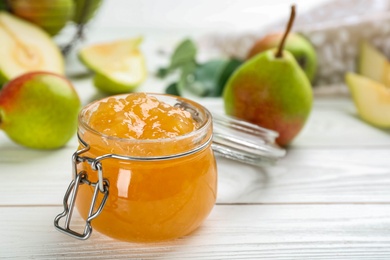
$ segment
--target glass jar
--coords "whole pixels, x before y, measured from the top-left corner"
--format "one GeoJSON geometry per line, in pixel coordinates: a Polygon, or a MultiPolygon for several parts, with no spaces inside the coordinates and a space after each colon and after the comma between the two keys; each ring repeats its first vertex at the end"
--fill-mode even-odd
{"type": "MultiPolygon", "coordinates": [[[[83,108],[79,116],[78,136],[80,143],[79,151],[74,154],[75,181],[68,191],[74,190],[69,206],[71,211],[56,218],[57,224],[60,218],[68,214],[70,219],[73,206],[75,204],[81,216],[86,220],[87,224],[83,233],[78,233],[69,229],[69,221],[66,228],[61,230],[81,239],[87,238],[92,230],[90,223],[93,218],[93,227],[99,232],[116,239],[138,242],[166,240],[183,236],[195,230],[209,214],[216,200],[217,184],[217,172],[215,159],[211,146],[212,132],[212,121],[211,114],[202,106],[192,101],[183,98],[159,94],[153,94],[158,100],[176,107],[180,107],[189,112],[197,123],[199,127],[190,133],[172,138],[139,140],[108,136],[96,131],[89,126],[89,120],[92,114],[103,100],[95,102],[83,108]]],[[[68,195],[65,200],[70,200],[68,195]]],[[[124,97],[121,95],[114,98],[124,97]]]]}
{"type": "MultiPolygon", "coordinates": [[[[91,235],[92,229],[91,220],[96,230],[113,238],[127,241],[140,242],[166,240],[186,235],[196,229],[211,211],[216,200],[217,188],[217,173],[215,155],[260,167],[274,163],[279,159],[285,156],[286,152],[275,143],[278,133],[244,121],[218,114],[211,115],[207,109],[193,101],[180,97],[161,94],[149,94],[161,101],[189,112],[198,125],[194,131],[174,138],[141,140],[120,138],[103,134],[91,128],[89,124],[90,117],[104,99],[87,105],[81,112],[79,116],[78,136],[80,145],[79,149],[73,156],[73,166],[74,177],[64,197],[64,211],[55,218],[54,225],[60,231],[79,239],[86,239],[91,235]],[[86,222],[84,229],[79,233],[70,227],[73,210],[75,206],[86,222]],[[65,217],[63,226],[58,222],[65,217]]],[[[126,95],[120,95],[113,98],[120,98],[126,95]]]]}

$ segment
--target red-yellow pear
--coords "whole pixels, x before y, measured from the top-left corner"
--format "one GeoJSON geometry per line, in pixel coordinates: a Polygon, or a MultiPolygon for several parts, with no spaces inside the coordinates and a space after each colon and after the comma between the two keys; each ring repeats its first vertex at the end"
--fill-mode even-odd
{"type": "Polygon", "coordinates": [[[295,10],[293,5],[289,23],[284,37],[278,49],[269,50],[257,55],[247,61],[237,69],[228,81],[223,93],[225,110],[228,115],[234,116],[266,128],[277,131],[280,134],[276,141],[279,145],[284,146],[290,143],[303,127],[311,111],[312,105],[312,87],[307,77],[291,53],[283,50],[284,40],[290,29],[295,15],[295,10]]]}
{"type": "MultiPolygon", "coordinates": [[[[317,57],[316,52],[311,42],[301,35],[296,33],[290,33],[287,38],[285,44],[284,49],[292,53],[298,63],[304,71],[310,81],[313,81],[317,68],[317,57]]],[[[258,54],[264,51],[278,47],[283,37],[283,33],[272,33],[274,34],[269,34],[255,42],[255,43],[250,50],[247,57],[248,59],[253,57],[258,54]]]]}
{"type": "Polygon", "coordinates": [[[7,0],[13,14],[37,25],[43,29],[51,35],[56,35],[67,23],[73,17],[74,7],[74,0],[7,0]]]}
{"type": "Polygon", "coordinates": [[[15,142],[27,147],[41,149],[51,149],[58,148],[66,144],[70,138],[74,135],[77,125],[77,117],[80,106],[80,101],[78,96],[70,81],[59,75],[47,72],[31,72],[20,76],[8,82],[0,92],[0,129],[4,130],[9,137],[15,142]]]}

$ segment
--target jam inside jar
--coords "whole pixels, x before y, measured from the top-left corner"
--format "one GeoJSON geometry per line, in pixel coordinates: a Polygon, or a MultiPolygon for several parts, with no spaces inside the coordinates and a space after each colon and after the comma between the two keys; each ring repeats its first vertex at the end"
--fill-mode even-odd
{"type": "MultiPolygon", "coordinates": [[[[110,134],[106,134],[106,130],[98,130],[90,124],[94,114],[102,103],[107,102],[108,98],[94,102],[84,107],[79,116],[78,136],[80,141],[79,151],[76,153],[79,158],[75,166],[75,172],[84,174],[88,179],[86,183],[78,186],[75,198],[75,204],[81,216],[88,221],[95,188],[87,182],[99,184],[99,174],[92,162],[94,158],[104,158],[100,163],[102,176],[107,183],[108,195],[104,204],[101,192],[96,198],[96,202],[93,211],[98,211],[99,205],[105,204],[100,213],[91,223],[94,229],[110,237],[121,240],[136,242],[157,241],[171,239],[183,236],[193,231],[201,224],[211,211],[216,201],[217,185],[217,172],[215,158],[211,147],[212,131],[212,121],[211,114],[202,106],[192,101],[183,98],[161,94],[147,94],[163,103],[167,110],[171,108],[184,110],[195,125],[194,129],[174,136],[168,133],[168,137],[158,138],[125,138],[110,134]]],[[[162,117],[155,125],[177,124],[175,117],[162,117]]],[[[106,128],[110,130],[110,123],[120,115],[109,112],[104,120],[108,124],[106,128]]],[[[129,94],[110,97],[119,100],[135,94],[129,94]]],[[[145,124],[133,119],[135,123],[142,124],[145,129],[145,124]]],[[[96,125],[102,124],[99,120],[96,125]]],[[[140,113],[151,113],[150,111],[140,113]]],[[[158,117],[160,113],[153,116],[158,117]]]]}

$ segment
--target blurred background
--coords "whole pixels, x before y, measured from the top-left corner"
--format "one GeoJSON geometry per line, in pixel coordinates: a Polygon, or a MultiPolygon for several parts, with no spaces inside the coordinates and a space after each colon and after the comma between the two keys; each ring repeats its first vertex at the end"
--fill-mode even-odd
{"type": "Polygon", "coordinates": [[[108,0],[103,3],[100,13],[96,17],[94,22],[96,27],[101,28],[109,27],[134,29],[139,30],[145,29],[184,30],[191,34],[191,30],[200,31],[217,31],[238,32],[256,30],[265,25],[277,21],[282,18],[286,18],[289,12],[289,6],[294,2],[298,7],[298,13],[305,12],[328,0],[320,0],[316,1],[306,0],[289,1],[285,0],[207,0],[190,1],[168,0],[161,1],[157,0],[108,0]]]}
{"type": "MultiPolygon", "coordinates": [[[[303,0],[292,1],[278,0],[234,0],[226,1],[216,0],[212,1],[202,0],[196,2],[168,0],[164,1],[150,0],[111,0],[104,1],[99,12],[89,26],[91,34],[109,39],[139,35],[149,38],[152,42],[146,40],[143,47],[149,51],[154,50],[167,53],[171,52],[176,44],[185,37],[192,37],[198,44],[199,60],[207,60],[211,56],[223,56],[244,58],[251,46],[260,38],[270,33],[284,30],[289,14],[289,9],[292,3],[297,6],[297,16],[293,30],[305,36],[314,45],[318,58],[318,67],[316,79],[313,85],[320,86],[338,85],[343,82],[344,72],[356,70],[356,61],[358,54],[358,46],[362,41],[367,40],[387,56],[390,56],[390,42],[386,40],[390,33],[390,0],[321,0],[317,1],[303,0]]],[[[156,59],[152,59],[150,65],[155,68],[156,59]]],[[[96,37],[96,41],[105,40],[96,37]]]]}

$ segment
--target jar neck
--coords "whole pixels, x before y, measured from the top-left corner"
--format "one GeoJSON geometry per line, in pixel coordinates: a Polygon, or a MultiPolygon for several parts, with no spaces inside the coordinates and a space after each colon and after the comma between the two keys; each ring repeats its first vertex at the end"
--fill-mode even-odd
{"type": "MultiPolygon", "coordinates": [[[[179,97],[161,94],[149,94],[157,100],[175,109],[180,108],[190,114],[196,125],[196,129],[181,135],[171,137],[152,139],[143,139],[120,137],[113,135],[107,135],[91,126],[90,121],[94,114],[98,109],[102,103],[107,105],[107,98],[90,104],[83,108],[79,115],[78,133],[79,137],[90,147],[90,151],[96,155],[113,154],[136,157],[160,157],[169,156],[186,153],[204,146],[206,143],[210,143],[213,134],[212,117],[209,111],[197,103],[187,99],[179,97]]],[[[123,100],[128,95],[118,95],[108,99],[116,98],[118,100],[123,100]]],[[[113,120],[116,115],[112,114],[113,120]]],[[[168,124],[172,124],[172,122],[165,122],[168,124]]]]}
{"type": "Polygon", "coordinates": [[[142,157],[167,157],[191,153],[204,148],[211,144],[212,134],[212,126],[210,123],[208,127],[194,134],[187,136],[179,136],[177,138],[146,140],[126,139],[112,138],[92,132],[87,129],[83,129],[83,127],[79,127],[78,132],[79,138],[90,147],[90,152],[96,155],[111,154],[115,154],[127,156],[142,157]]]}

